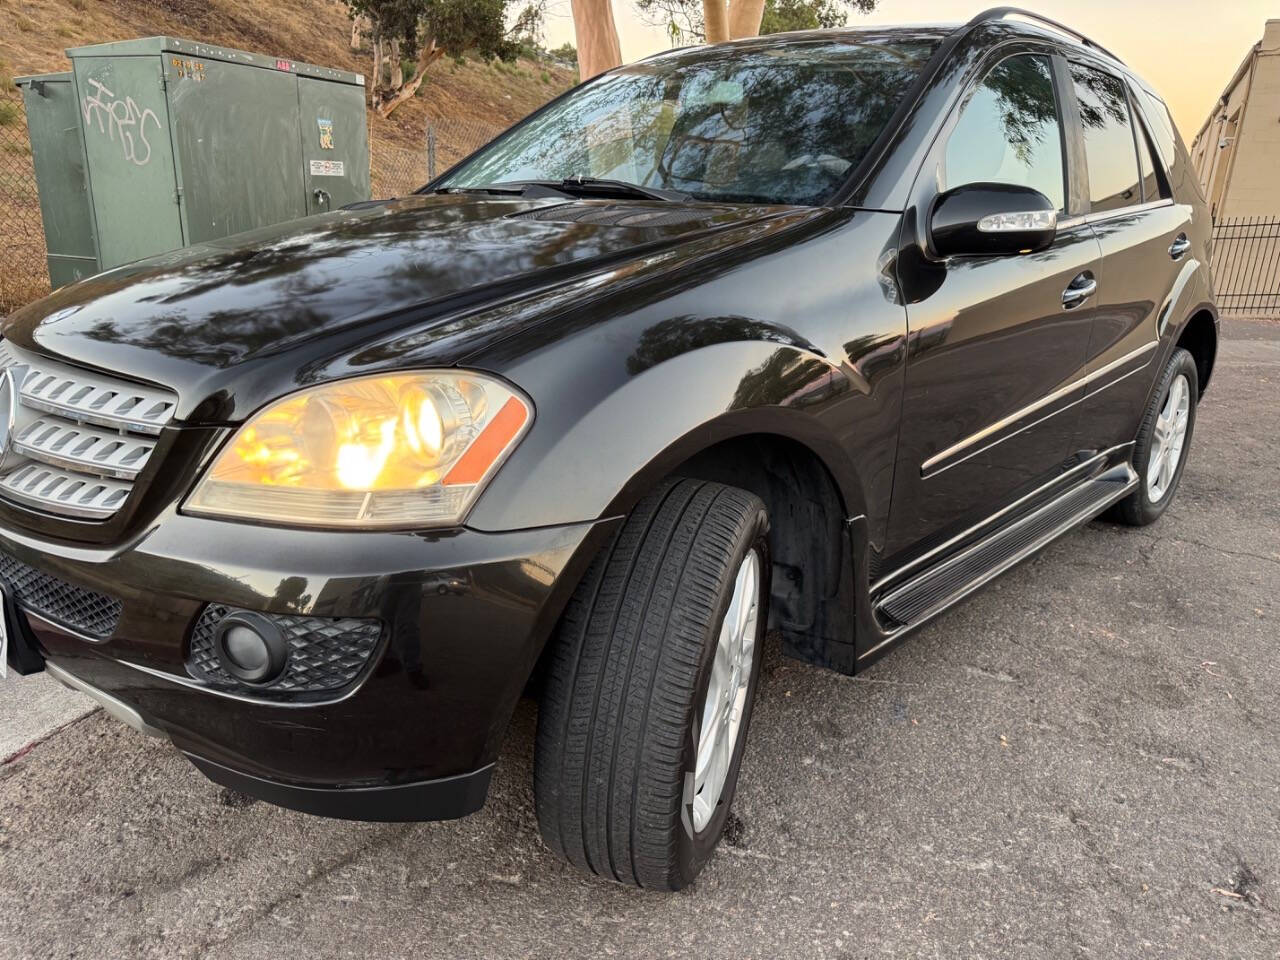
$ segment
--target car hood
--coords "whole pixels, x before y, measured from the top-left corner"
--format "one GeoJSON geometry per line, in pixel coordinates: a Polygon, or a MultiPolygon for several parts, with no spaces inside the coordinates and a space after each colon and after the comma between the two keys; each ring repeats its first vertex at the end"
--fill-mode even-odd
{"type": "Polygon", "coordinates": [[[807,218],[795,208],[654,202],[526,200],[444,195],[376,202],[188,248],[114,269],[67,287],[13,314],[4,323],[2,336],[22,349],[177,389],[178,419],[206,422],[240,418],[249,399],[269,398],[308,381],[306,373],[390,330],[410,328],[428,338],[447,325],[459,348],[450,362],[465,354],[465,338],[457,339],[457,316],[615,266],[622,261],[768,219],[807,218]]]}

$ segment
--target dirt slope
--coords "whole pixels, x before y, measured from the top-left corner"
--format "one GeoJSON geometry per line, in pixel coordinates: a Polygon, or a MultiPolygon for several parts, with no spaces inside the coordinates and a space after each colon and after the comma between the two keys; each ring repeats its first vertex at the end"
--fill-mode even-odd
{"type": "MultiPolygon", "coordinates": [[[[340,0],[0,0],[0,71],[9,76],[64,69],[68,66],[62,52],[66,47],[159,34],[171,35],[369,74],[372,64],[369,54],[350,50],[350,21],[340,0]]],[[[388,121],[374,120],[374,138],[410,146],[420,145],[427,117],[446,122],[469,120],[503,129],[575,81],[571,71],[532,62],[486,65],[472,61],[460,66],[447,59],[436,64],[418,97],[401,106],[388,121]]]]}

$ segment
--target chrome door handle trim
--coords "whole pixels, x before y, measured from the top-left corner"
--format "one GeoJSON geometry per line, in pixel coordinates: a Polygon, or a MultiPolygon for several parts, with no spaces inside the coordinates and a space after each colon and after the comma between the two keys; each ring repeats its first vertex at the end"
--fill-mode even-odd
{"type": "Polygon", "coordinates": [[[1098,286],[1096,279],[1089,278],[1083,282],[1077,282],[1082,278],[1078,278],[1063,292],[1062,302],[1065,309],[1074,309],[1082,304],[1097,292],[1098,286]]]}

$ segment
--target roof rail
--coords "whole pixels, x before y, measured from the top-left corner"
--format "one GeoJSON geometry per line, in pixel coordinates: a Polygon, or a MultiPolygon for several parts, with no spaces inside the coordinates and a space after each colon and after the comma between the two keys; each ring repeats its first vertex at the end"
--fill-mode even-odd
{"type": "Polygon", "coordinates": [[[978,14],[970,20],[966,26],[971,28],[985,22],[1003,19],[1010,16],[1023,17],[1049,26],[1076,39],[1085,46],[1090,47],[1110,57],[1120,63],[1125,63],[1117,55],[1080,32],[1046,16],[1013,6],[1003,6],[989,9],[978,14]]]}

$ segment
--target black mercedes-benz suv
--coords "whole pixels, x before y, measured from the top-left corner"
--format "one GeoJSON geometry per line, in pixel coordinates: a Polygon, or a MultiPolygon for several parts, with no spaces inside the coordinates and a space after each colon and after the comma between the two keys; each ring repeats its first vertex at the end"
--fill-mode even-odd
{"type": "Polygon", "coordinates": [[[341,818],[400,820],[460,817],[481,807],[514,705],[525,691],[540,699],[534,783],[538,821],[548,844],[581,868],[640,887],[676,889],[692,881],[718,842],[735,788],[767,629],[792,657],[852,674],[998,574],[1100,513],[1132,526],[1154,522],[1174,498],[1217,345],[1206,207],[1164,102],[1118,58],[1063,26],[1002,8],[960,25],[802,33],[669,52],[610,72],[566,93],[410,197],[368,203],[129,265],[67,287],[6,319],[0,344],[0,579],[10,668],[48,671],[140,729],[167,738],[212,780],[290,808],[341,818]]]}

